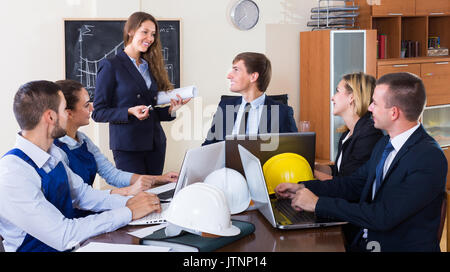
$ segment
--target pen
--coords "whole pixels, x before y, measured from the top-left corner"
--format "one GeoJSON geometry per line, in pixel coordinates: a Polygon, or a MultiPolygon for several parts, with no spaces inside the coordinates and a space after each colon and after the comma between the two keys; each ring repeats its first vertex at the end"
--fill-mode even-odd
{"type": "MultiPolygon", "coordinates": [[[[146,107],[146,109],[151,110],[153,110],[153,109],[152,105],[150,105],[146,107]]],[[[142,113],[146,112],[145,111],[145,109],[141,111],[143,112],[142,113]]]]}

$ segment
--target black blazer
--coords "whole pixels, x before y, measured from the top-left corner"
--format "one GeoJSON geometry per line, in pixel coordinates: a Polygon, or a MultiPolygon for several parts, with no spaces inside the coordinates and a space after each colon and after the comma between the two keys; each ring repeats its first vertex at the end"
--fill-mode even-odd
{"type": "Polygon", "coordinates": [[[93,120],[97,122],[109,122],[110,146],[111,150],[132,151],[152,151],[154,145],[165,145],[166,137],[159,121],[170,121],[176,118],[170,116],[168,112],[169,107],[159,108],[150,111],[149,118],[141,121],[134,116],[128,115],[128,108],[140,105],[156,105],[156,99],[158,90],[156,81],[149,70],[152,82],[150,89],[147,88],[145,81],[126,53],[121,50],[114,58],[101,61],[98,70],[94,100],[94,110],[92,114],[93,120]]]}
{"type": "Polygon", "coordinates": [[[371,116],[371,112],[368,112],[359,119],[355,126],[352,137],[351,135],[343,145],[342,142],[348,134],[349,131],[344,132],[339,139],[338,150],[335,161],[335,165],[330,165],[332,172],[332,176],[349,176],[366,162],[369,158],[375,145],[383,135],[382,131],[375,128],[371,116]],[[338,172],[337,165],[337,161],[341,152],[342,151],[341,165],[338,172]]]}
{"type": "MultiPolygon", "coordinates": [[[[289,106],[280,103],[272,99],[266,95],[264,103],[264,107],[261,116],[258,133],[273,133],[296,132],[298,131],[293,115],[293,109],[289,106]],[[279,114],[278,119],[272,119],[271,113],[278,111],[279,114]]],[[[224,140],[226,135],[231,135],[237,116],[238,109],[242,102],[242,96],[236,96],[238,97],[225,98],[220,101],[218,108],[213,118],[212,125],[205,140],[202,145],[206,145],[224,140]]]]}
{"type": "Polygon", "coordinates": [[[385,146],[389,140],[389,136],[383,137],[376,145],[369,160],[351,176],[345,177],[335,177],[330,181],[310,181],[304,182],[306,187],[319,196],[315,211],[318,216],[328,218],[333,218],[346,221],[363,228],[368,228],[368,241],[375,241],[379,243],[382,251],[440,251],[437,235],[440,222],[441,205],[445,195],[445,189],[447,169],[447,161],[441,149],[435,140],[427,134],[421,125],[410,137],[398,152],[389,168],[381,185],[372,201],[372,186],[375,179],[376,166],[381,158],[385,146]]]}

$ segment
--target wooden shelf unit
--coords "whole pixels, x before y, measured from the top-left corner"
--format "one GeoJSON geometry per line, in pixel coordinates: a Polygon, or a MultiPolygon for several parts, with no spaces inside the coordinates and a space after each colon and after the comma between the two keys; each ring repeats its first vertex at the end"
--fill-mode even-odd
{"type": "MultiPolygon", "coordinates": [[[[450,48],[450,0],[378,0],[380,6],[369,5],[367,0],[356,0],[356,4],[360,7],[360,13],[356,25],[361,29],[376,29],[378,34],[386,34],[387,38],[386,59],[377,59],[377,79],[386,73],[399,72],[411,72],[421,77],[425,85],[427,96],[427,106],[450,105],[450,56],[432,57],[427,56],[428,42],[428,36],[440,36],[440,46],[450,48]],[[401,40],[410,40],[419,41],[419,57],[409,58],[401,58],[401,40]]],[[[450,154],[449,147],[445,147],[444,152],[450,169],[450,154]]],[[[450,189],[450,170],[447,175],[447,189],[450,189]]]]}
{"type": "Polygon", "coordinates": [[[387,58],[400,58],[401,54],[401,40],[410,40],[419,41],[419,57],[427,57],[428,36],[440,36],[441,47],[445,47],[450,48],[450,16],[450,0],[379,0],[382,5],[369,5],[367,0],[356,0],[356,4],[360,7],[360,15],[356,23],[357,27],[361,29],[377,29],[378,34],[387,34],[387,58]]]}

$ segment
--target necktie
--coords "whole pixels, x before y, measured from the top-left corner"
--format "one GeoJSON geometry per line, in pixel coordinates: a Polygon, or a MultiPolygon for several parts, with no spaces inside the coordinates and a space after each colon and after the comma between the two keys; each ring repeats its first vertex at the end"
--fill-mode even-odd
{"type": "Polygon", "coordinates": [[[389,141],[387,145],[385,147],[381,158],[379,162],[376,167],[375,192],[377,192],[380,186],[383,179],[383,170],[386,159],[393,149],[394,149],[390,141],[389,141]]]}
{"type": "Polygon", "coordinates": [[[239,128],[239,133],[240,135],[244,135],[246,134],[246,130],[248,119],[249,112],[251,108],[251,104],[248,102],[247,102],[244,108],[244,112],[242,115],[242,116],[239,128]]]}

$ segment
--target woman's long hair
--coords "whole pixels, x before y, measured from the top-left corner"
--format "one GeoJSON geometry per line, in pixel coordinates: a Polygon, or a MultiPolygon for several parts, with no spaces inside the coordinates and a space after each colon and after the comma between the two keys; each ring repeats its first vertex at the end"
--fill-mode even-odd
{"type": "Polygon", "coordinates": [[[151,15],[147,13],[143,12],[135,12],[130,16],[125,24],[123,34],[124,44],[125,48],[132,40],[133,36],[128,33],[135,33],[142,23],[148,20],[152,21],[156,27],[156,31],[154,41],[150,47],[146,52],[141,54],[142,58],[146,60],[148,63],[153,76],[156,79],[159,91],[165,91],[173,89],[173,86],[169,80],[168,74],[166,70],[162,54],[162,50],[159,32],[159,26],[155,18],[151,15]]]}

